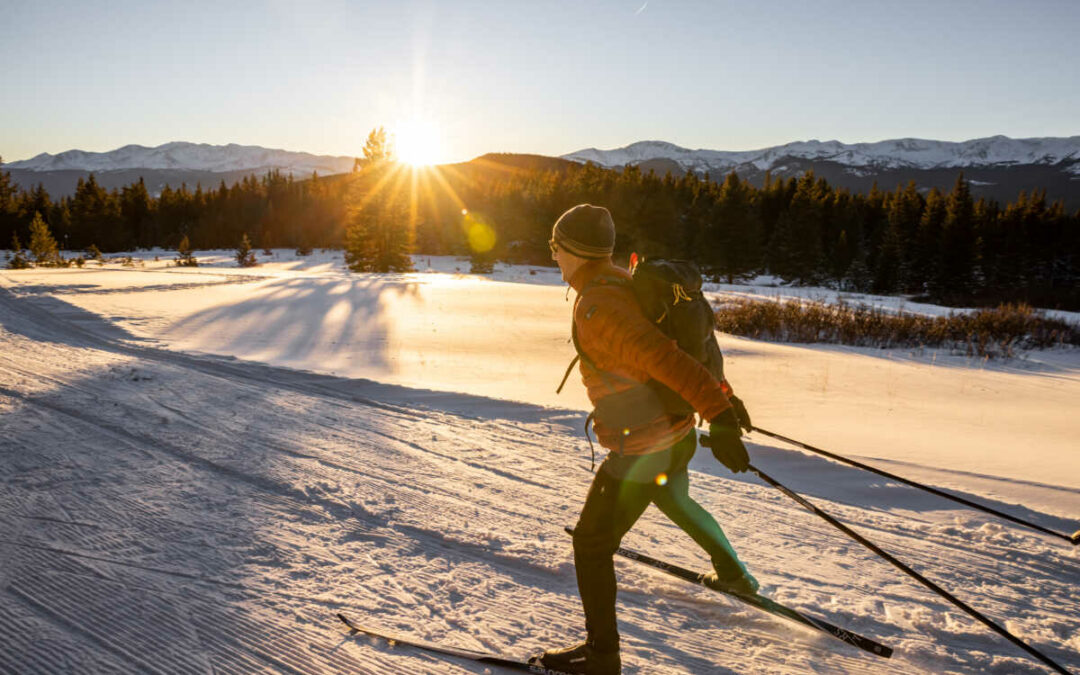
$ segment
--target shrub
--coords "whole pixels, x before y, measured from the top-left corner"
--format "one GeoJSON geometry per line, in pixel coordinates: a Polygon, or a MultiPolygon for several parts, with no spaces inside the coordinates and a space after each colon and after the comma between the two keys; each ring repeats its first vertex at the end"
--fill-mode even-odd
{"type": "Polygon", "coordinates": [[[14,253],[7,266],[11,269],[28,269],[31,265],[23,253],[21,243],[18,238],[17,234],[13,234],[12,242],[11,246],[14,253]]]}
{"type": "Polygon", "coordinates": [[[991,357],[1011,357],[1021,350],[1046,348],[1063,344],[1080,345],[1080,326],[1051,318],[1025,304],[1003,304],[996,308],[933,317],[891,312],[867,305],[829,304],[797,300],[778,301],[742,299],[726,301],[716,313],[718,330],[757,339],[799,343],[829,343],[868,347],[942,347],[973,355],[991,357]]]}

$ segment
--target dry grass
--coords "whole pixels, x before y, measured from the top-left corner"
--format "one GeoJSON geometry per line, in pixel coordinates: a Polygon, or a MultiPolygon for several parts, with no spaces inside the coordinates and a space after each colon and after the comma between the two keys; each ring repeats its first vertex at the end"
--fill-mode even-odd
{"type": "Polygon", "coordinates": [[[770,341],[802,343],[828,343],[881,348],[900,347],[941,347],[969,355],[992,357],[1011,357],[1024,350],[1047,348],[1062,345],[1080,345],[1080,326],[1051,318],[1025,304],[1005,304],[993,309],[982,309],[967,313],[951,313],[947,316],[934,317],[892,312],[866,305],[830,304],[797,300],[779,301],[740,299],[726,301],[716,313],[719,331],[770,341]]]}

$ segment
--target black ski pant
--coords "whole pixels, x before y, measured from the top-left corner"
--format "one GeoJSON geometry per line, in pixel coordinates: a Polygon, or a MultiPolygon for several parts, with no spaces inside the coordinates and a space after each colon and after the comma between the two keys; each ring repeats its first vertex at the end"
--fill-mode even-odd
{"type": "Polygon", "coordinates": [[[651,502],[655,503],[662,512],[691,537],[716,561],[731,561],[737,559],[721,528],[713,517],[688,495],[689,481],[687,466],[697,449],[696,431],[692,432],[666,451],[640,456],[627,456],[611,453],[598,470],[591,486],[574,532],[574,557],[578,586],[583,605],[589,638],[601,652],[618,650],[619,640],[615,610],[616,586],[613,557],[623,538],[651,502]]]}

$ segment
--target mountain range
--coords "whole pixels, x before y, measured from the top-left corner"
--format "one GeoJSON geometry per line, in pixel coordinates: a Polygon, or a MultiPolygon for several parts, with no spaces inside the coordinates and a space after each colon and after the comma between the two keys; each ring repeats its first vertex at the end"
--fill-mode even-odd
{"type": "Polygon", "coordinates": [[[759,170],[782,169],[782,162],[787,158],[834,162],[847,166],[853,172],[907,168],[925,169],[1028,165],[1033,164],[1056,165],[1066,164],[1071,173],[1080,176],[1080,137],[1012,139],[1003,135],[961,142],[950,142],[908,138],[869,143],[845,144],[835,140],[824,142],[813,140],[748,151],[691,150],[663,141],[646,141],[607,151],[591,148],[562,156],[575,161],[591,161],[604,166],[621,166],[656,159],[669,159],[678,163],[683,170],[704,171],[759,170]]]}
{"type": "Polygon", "coordinates": [[[716,180],[733,171],[760,187],[767,173],[775,178],[797,177],[810,169],[833,184],[866,193],[875,184],[888,191],[913,179],[923,192],[935,187],[948,191],[962,170],[974,195],[995,199],[1003,203],[1015,200],[1020,191],[1046,190],[1048,199],[1063,199],[1069,209],[1080,208],[1080,136],[1014,139],[1002,135],[960,142],[953,142],[908,138],[869,143],[844,144],[838,141],[806,141],[747,151],[692,150],[662,141],[643,141],[612,150],[585,149],[562,156],[568,160],[614,168],[632,165],[657,174],[709,173],[716,180]]]}
{"type": "MultiPolygon", "coordinates": [[[[1018,139],[998,136],[959,142],[907,138],[868,143],[845,144],[838,141],[802,141],[751,151],[693,150],[662,141],[645,141],[610,150],[590,148],[563,155],[561,159],[577,163],[589,162],[616,169],[631,165],[659,174],[693,172],[719,180],[732,171],[760,186],[768,175],[783,179],[811,170],[834,185],[865,193],[875,184],[888,191],[913,179],[921,190],[949,190],[962,170],[974,194],[1005,202],[1014,201],[1020,190],[1046,190],[1048,199],[1064,199],[1069,209],[1080,208],[1080,136],[1018,139]]],[[[262,175],[274,169],[301,179],[313,174],[328,175],[351,171],[355,159],[350,156],[330,156],[234,144],[216,145],[175,142],[153,147],[130,145],[100,153],[72,150],[54,155],[45,152],[32,158],[2,165],[24,189],[42,183],[53,196],[73,193],[77,181],[92,172],[106,189],[128,185],[142,176],[152,194],[160,191],[164,186],[231,184],[250,174],[262,175]]]]}
{"type": "Polygon", "coordinates": [[[2,170],[11,172],[14,182],[27,189],[41,183],[54,196],[73,194],[78,180],[93,172],[98,182],[108,189],[121,187],[143,178],[150,193],[158,194],[166,184],[177,187],[184,183],[191,187],[200,183],[204,186],[215,187],[223,180],[228,186],[251,174],[262,175],[274,170],[299,178],[308,178],[315,172],[324,175],[344,173],[352,169],[355,158],[350,156],[330,156],[235,144],[215,145],[184,142],[173,142],[154,147],[129,145],[107,152],[66,151],[55,155],[43,153],[29,159],[4,164],[2,170]]]}
{"type": "Polygon", "coordinates": [[[224,146],[183,142],[173,142],[154,147],[130,144],[108,152],[86,152],[79,150],[70,150],[56,155],[42,153],[32,158],[7,164],[5,168],[35,171],[81,170],[99,172],[141,168],[154,169],[197,170],[219,173],[239,170],[256,171],[278,170],[294,174],[307,175],[317,171],[323,174],[341,173],[352,169],[354,158],[343,156],[323,156],[307,153],[232,144],[224,146]]]}

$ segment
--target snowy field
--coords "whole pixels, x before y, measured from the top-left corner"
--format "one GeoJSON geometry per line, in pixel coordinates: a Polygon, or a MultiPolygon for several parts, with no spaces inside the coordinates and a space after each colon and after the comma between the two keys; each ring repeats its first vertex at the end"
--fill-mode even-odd
{"type": "MultiPolygon", "coordinates": [[[[574,522],[591,478],[582,428],[588,405],[575,375],[559,397],[553,392],[574,351],[568,342],[571,301],[554,268],[502,267],[487,277],[470,276],[468,260],[417,257],[413,275],[353,275],[343,272],[340,253],[258,255],[263,266],[239,270],[228,252],[198,252],[200,268],[171,267],[172,251],[135,253],[135,266],[90,263],[84,268],[0,272],[0,672],[204,672],[483,673],[484,666],[350,637],[333,618],[341,610],[363,623],[420,638],[519,656],[578,639],[582,625],[569,540],[561,528],[574,522]]],[[[940,352],[774,344],[721,336],[729,378],[761,427],[839,452],[1070,534],[1080,526],[1080,351],[1053,350],[998,364],[940,352]]],[[[718,517],[770,596],[896,648],[887,662],[630,562],[617,562],[626,673],[1045,672],[1034,660],[755,478],[731,475],[702,450],[693,463],[692,493],[718,517]]],[[[1066,543],[752,434],[747,443],[755,463],[1074,672],[1080,670],[1080,555],[1066,543]]],[[[625,540],[628,547],[703,571],[708,561],[686,536],[651,509],[625,540]]],[[[711,286],[715,294],[787,295],[791,288],[711,286]]]]}

